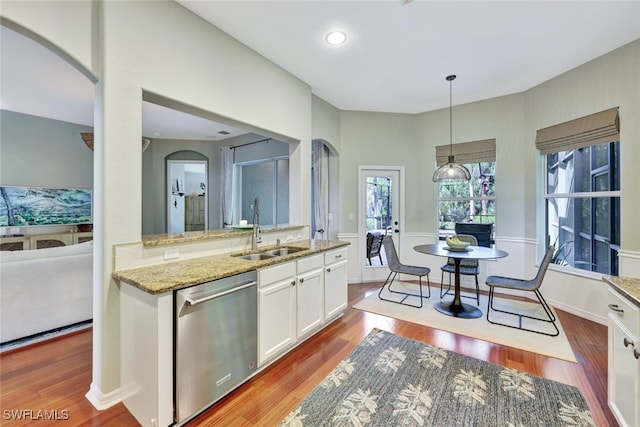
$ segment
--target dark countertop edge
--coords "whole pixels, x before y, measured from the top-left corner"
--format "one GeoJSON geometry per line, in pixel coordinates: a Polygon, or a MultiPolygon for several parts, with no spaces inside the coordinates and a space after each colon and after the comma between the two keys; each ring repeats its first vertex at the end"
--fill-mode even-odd
{"type": "MultiPolygon", "coordinates": [[[[281,245],[281,247],[300,247],[306,249],[292,254],[263,260],[253,261],[243,260],[231,255],[251,254],[252,250],[236,251],[224,254],[213,255],[170,262],[149,266],[111,272],[113,278],[150,294],[156,295],[223,278],[283,263],[315,254],[326,252],[350,245],[350,242],[342,241],[318,241],[314,250],[309,247],[309,243],[302,245],[299,241],[281,245]],[[164,282],[156,286],[150,281],[137,279],[137,276],[146,274],[157,277],[168,269],[172,269],[179,264],[196,263],[205,260],[214,265],[216,260],[222,259],[230,262],[234,265],[226,268],[224,272],[220,270],[182,281],[179,277],[173,276],[170,286],[164,282]]],[[[276,246],[260,248],[260,251],[268,250],[276,246]]]]}
{"type": "Polygon", "coordinates": [[[640,279],[628,278],[622,278],[615,276],[604,276],[602,277],[605,282],[638,307],[640,307],[640,296],[633,293],[628,289],[626,289],[624,282],[629,281],[633,281],[638,283],[638,286],[640,286],[640,279]]]}
{"type": "MultiPolygon", "coordinates": [[[[159,234],[142,236],[142,243],[144,247],[153,247],[177,244],[181,243],[220,239],[252,233],[251,229],[246,230],[216,229],[215,230],[195,231],[176,234],[159,234]]],[[[306,225],[293,225],[274,228],[261,228],[261,233],[279,232],[289,230],[296,230],[303,229],[306,225]]]]}

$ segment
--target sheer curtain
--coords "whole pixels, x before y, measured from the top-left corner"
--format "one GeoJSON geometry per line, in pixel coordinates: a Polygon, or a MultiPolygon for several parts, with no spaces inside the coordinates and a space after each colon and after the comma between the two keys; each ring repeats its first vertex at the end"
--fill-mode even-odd
{"type": "Polygon", "coordinates": [[[233,224],[232,212],[233,186],[232,188],[234,160],[234,150],[232,146],[226,146],[221,148],[221,167],[220,186],[221,208],[221,228],[226,228],[226,226],[233,224]]]}
{"type": "Polygon", "coordinates": [[[314,140],[312,143],[312,215],[311,234],[314,239],[328,239],[328,229],[327,219],[328,213],[328,166],[329,152],[328,148],[322,141],[314,140]]]}

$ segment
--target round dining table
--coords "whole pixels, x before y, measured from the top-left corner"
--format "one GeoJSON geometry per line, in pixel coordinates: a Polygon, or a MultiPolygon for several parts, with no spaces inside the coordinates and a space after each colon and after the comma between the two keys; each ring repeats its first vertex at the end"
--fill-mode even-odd
{"type": "Polygon", "coordinates": [[[441,313],[455,317],[462,318],[478,318],[482,316],[482,311],[473,305],[465,304],[461,301],[460,290],[460,261],[466,259],[474,259],[478,260],[487,259],[496,259],[508,256],[506,251],[480,246],[469,246],[463,250],[452,250],[443,242],[435,244],[418,245],[414,247],[415,251],[426,254],[450,258],[454,260],[455,268],[455,289],[453,301],[441,301],[434,304],[434,308],[441,313]]]}

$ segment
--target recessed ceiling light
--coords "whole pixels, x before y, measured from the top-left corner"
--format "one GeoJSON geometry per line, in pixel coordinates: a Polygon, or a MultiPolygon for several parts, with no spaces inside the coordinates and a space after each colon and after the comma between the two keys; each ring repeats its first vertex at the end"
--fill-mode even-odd
{"type": "Polygon", "coordinates": [[[340,31],[332,31],[327,34],[325,38],[326,42],[332,45],[338,45],[343,44],[346,40],[347,36],[344,32],[340,31]]]}

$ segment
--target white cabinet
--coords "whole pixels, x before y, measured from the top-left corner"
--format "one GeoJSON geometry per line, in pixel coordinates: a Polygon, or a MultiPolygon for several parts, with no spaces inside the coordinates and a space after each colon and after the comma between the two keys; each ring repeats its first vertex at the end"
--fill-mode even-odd
{"type": "Polygon", "coordinates": [[[259,294],[258,320],[259,335],[258,344],[259,353],[258,362],[261,367],[322,328],[326,324],[338,316],[347,306],[347,248],[343,248],[323,253],[312,255],[293,261],[258,270],[259,294]]]}
{"type": "Polygon", "coordinates": [[[326,252],[324,256],[324,265],[325,263],[324,278],[325,289],[324,314],[325,320],[328,320],[344,311],[347,307],[348,302],[347,281],[347,248],[341,248],[332,251],[326,252]]]}
{"type": "Polygon", "coordinates": [[[323,261],[323,254],[310,256],[297,261],[297,337],[302,338],[317,329],[323,324],[324,318],[323,314],[324,288],[323,261]]]}
{"type": "Polygon", "coordinates": [[[280,353],[295,343],[296,339],[296,262],[289,262],[275,266],[263,269],[258,272],[259,293],[258,314],[259,335],[258,346],[259,351],[258,362],[260,366],[267,360],[280,353]]]}
{"type": "Polygon", "coordinates": [[[608,394],[609,406],[621,426],[640,426],[640,309],[610,287],[609,291],[608,360],[608,394]]]}

